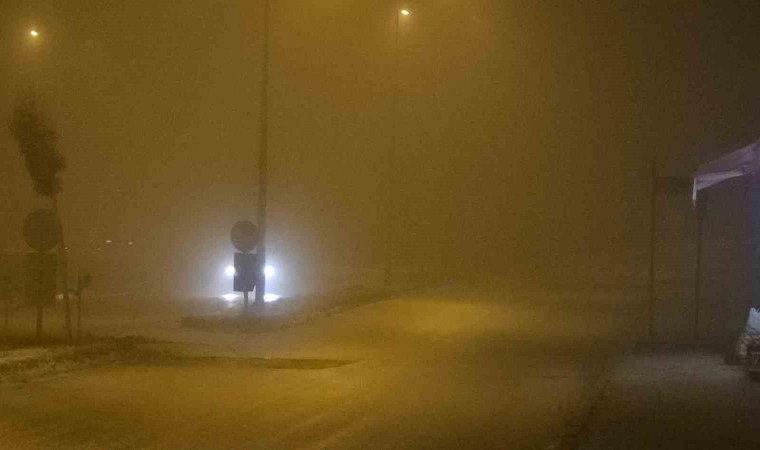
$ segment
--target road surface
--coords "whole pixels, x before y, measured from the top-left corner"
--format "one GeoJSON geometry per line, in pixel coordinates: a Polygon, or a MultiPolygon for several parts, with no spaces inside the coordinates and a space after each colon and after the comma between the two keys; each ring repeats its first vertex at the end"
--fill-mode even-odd
{"type": "Polygon", "coordinates": [[[142,365],[101,367],[0,387],[0,447],[16,449],[53,448],[265,448],[391,448],[471,448],[536,449],[560,448],[561,440],[578,431],[609,364],[633,342],[635,295],[614,290],[544,289],[509,289],[505,284],[489,284],[443,288],[368,305],[305,325],[268,334],[252,335],[218,334],[170,330],[158,331],[164,337],[171,332],[188,359],[169,365],[142,365]]]}

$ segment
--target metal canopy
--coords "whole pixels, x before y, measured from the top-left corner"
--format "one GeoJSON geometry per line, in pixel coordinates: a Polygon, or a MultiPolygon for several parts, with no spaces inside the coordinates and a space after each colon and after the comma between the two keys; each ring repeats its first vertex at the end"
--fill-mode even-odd
{"type": "Polygon", "coordinates": [[[736,150],[717,159],[699,166],[694,176],[693,191],[693,200],[696,201],[699,191],[731,178],[740,177],[754,172],[760,170],[760,140],[746,147],[736,150]]]}

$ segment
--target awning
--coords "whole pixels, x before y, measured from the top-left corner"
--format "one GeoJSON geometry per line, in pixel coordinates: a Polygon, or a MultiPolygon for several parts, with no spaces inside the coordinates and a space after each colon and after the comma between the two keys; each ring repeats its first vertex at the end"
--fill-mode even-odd
{"type": "Polygon", "coordinates": [[[693,191],[693,199],[695,202],[699,191],[728,179],[743,176],[751,173],[760,170],[760,141],[732,152],[717,159],[699,166],[694,176],[693,191]]]}

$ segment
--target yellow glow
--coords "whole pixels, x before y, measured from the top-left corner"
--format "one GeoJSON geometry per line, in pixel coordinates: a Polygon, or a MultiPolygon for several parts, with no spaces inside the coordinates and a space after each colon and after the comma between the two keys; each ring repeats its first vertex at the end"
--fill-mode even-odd
{"type": "Polygon", "coordinates": [[[409,10],[405,9],[400,10],[401,14],[407,16],[411,14],[409,10]]]}
{"type": "Polygon", "coordinates": [[[36,37],[40,34],[35,30],[31,30],[30,33],[31,36],[36,37]]]}

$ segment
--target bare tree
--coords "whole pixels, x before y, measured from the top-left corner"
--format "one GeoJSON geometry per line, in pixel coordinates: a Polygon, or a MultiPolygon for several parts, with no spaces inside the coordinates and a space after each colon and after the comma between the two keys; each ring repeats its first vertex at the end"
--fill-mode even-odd
{"type": "Polygon", "coordinates": [[[30,94],[21,99],[14,109],[10,125],[10,131],[18,146],[33,184],[35,193],[50,200],[58,221],[61,240],[58,249],[59,262],[62,270],[63,289],[67,338],[71,343],[72,335],[71,316],[68,285],[67,254],[59,211],[57,195],[62,192],[62,182],[59,173],[66,168],[65,156],[57,150],[57,134],[40,111],[34,94],[30,94]]]}

